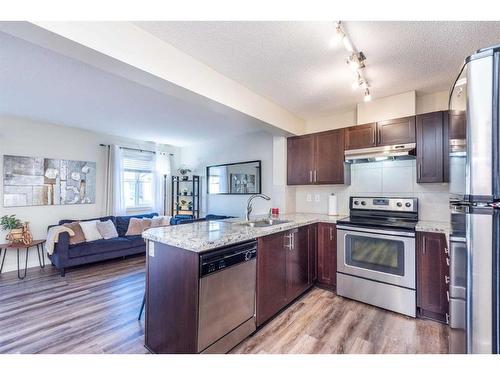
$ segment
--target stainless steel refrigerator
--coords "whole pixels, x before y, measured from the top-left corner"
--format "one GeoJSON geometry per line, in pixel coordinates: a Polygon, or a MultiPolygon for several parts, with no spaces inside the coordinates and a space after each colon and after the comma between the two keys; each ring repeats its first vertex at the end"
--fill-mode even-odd
{"type": "Polygon", "coordinates": [[[450,350],[455,353],[499,353],[499,289],[500,193],[500,133],[499,129],[500,83],[500,46],[480,50],[467,58],[461,72],[457,78],[450,95],[450,113],[463,116],[466,120],[466,133],[461,137],[450,139],[449,151],[450,177],[450,203],[452,230],[450,237],[450,285],[449,290],[450,312],[450,350]]]}

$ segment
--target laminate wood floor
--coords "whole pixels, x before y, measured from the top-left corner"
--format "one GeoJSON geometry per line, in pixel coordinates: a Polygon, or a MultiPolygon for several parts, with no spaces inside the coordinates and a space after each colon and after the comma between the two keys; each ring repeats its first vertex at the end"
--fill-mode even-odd
{"type": "MultiPolygon", "coordinates": [[[[147,353],[144,344],[144,320],[139,322],[137,318],[144,291],[144,257],[134,257],[69,270],[65,278],[61,278],[55,269],[49,265],[43,270],[35,268],[29,269],[25,280],[18,280],[16,271],[0,274],[0,353],[147,353]]],[[[300,299],[252,336],[235,348],[231,353],[446,353],[448,346],[448,326],[430,321],[412,319],[340,297],[331,292],[315,288],[300,299]]]]}

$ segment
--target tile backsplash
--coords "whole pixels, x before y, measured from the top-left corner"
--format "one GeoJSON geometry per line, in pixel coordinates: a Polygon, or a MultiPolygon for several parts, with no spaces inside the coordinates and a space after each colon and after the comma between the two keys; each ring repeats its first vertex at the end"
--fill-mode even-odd
{"type": "Polygon", "coordinates": [[[416,160],[407,160],[403,161],[388,161],[351,165],[351,186],[340,185],[320,186],[297,186],[296,191],[296,212],[328,213],[328,194],[335,193],[338,197],[338,208],[340,214],[349,214],[349,197],[354,195],[365,196],[379,196],[414,197],[418,198],[420,220],[442,221],[449,222],[448,195],[448,184],[436,183],[416,184],[416,160]]]}

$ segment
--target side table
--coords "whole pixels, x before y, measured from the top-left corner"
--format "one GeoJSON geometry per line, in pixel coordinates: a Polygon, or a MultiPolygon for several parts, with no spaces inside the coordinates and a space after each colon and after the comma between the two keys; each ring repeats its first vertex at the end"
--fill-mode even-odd
{"type": "Polygon", "coordinates": [[[30,248],[36,246],[39,263],[40,267],[43,268],[45,267],[45,259],[43,251],[43,245],[46,240],[34,240],[33,242],[27,245],[22,243],[6,244],[0,244],[0,256],[2,259],[0,266],[0,274],[2,271],[7,251],[8,250],[17,250],[17,264],[18,278],[23,279],[26,277],[29,251],[30,248]],[[20,259],[20,250],[26,249],[24,272],[21,276],[20,259]],[[3,251],[3,256],[1,255],[3,251]]]}

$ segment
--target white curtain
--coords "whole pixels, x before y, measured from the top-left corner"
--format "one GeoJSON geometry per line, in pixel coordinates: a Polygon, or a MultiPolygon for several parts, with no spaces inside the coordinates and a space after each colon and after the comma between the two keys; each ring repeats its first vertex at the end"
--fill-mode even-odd
{"type": "Polygon", "coordinates": [[[168,183],[171,173],[171,161],[170,154],[163,152],[159,152],[157,151],[155,155],[155,163],[154,186],[154,211],[159,213],[161,215],[168,215],[170,211],[169,203],[170,201],[167,197],[169,192],[168,183]]]}
{"type": "Polygon", "coordinates": [[[119,146],[115,145],[111,145],[110,150],[111,179],[110,183],[111,187],[111,214],[116,216],[125,215],[127,214],[127,209],[125,205],[125,196],[123,192],[123,151],[119,146]]]}

